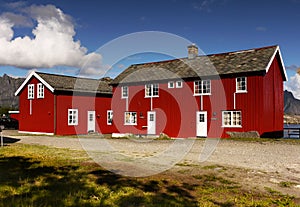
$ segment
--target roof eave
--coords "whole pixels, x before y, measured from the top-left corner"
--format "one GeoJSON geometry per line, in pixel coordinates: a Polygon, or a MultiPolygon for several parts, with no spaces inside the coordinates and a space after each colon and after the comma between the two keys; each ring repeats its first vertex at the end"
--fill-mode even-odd
{"type": "Polygon", "coordinates": [[[26,85],[31,79],[33,77],[37,78],[41,83],[43,83],[46,87],[47,88],[53,93],[54,92],[54,88],[49,84],[34,71],[32,71],[27,77],[20,87],[17,90],[14,95],[17,96],[18,96],[23,89],[26,85]]]}
{"type": "Polygon", "coordinates": [[[284,81],[288,81],[288,77],[286,71],[286,70],[282,57],[281,52],[279,46],[277,46],[271,58],[270,59],[270,60],[265,70],[267,74],[269,70],[271,65],[273,63],[274,57],[275,59],[277,52],[279,55],[280,61],[282,68],[284,76],[284,81]]]}

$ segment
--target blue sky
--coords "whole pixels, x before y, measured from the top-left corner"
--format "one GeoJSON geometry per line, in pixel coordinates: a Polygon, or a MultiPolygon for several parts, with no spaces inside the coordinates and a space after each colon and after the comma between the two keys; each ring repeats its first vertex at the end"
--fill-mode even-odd
{"type": "Polygon", "coordinates": [[[91,77],[97,77],[103,75],[99,70],[103,71],[113,66],[115,72],[108,74],[113,76],[125,69],[129,64],[136,63],[186,56],[186,45],[190,42],[197,44],[205,54],[218,53],[279,44],[290,80],[285,86],[300,98],[300,78],[294,74],[300,66],[300,42],[299,38],[300,30],[300,0],[254,0],[250,1],[232,0],[167,0],[111,1],[56,0],[5,1],[0,0],[0,75],[7,74],[14,76],[26,76],[29,70],[36,69],[40,71],[73,75],[77,75],[80,67],[86,67],[82,74],[91,77]],[[166,51],[161,51],[160,45],[165,47],[165,39],[157,37],[152,40],[142,31],[152,31],[163,32],[162,36],[176,37],[173,43],[168,43],[171,47],[166,51]],[[142,46],[135,51],[127,51],[133,44],[142,46]],[[116,49],[112,44],[121,41],[120,49],[116,49]],[[148,51],[149,43],[154,42],[158,45],[149,45],[154,47],[148,51]],[[119,60],[114,57],[115,52],[120,52],[119,60]],[[134,41],[142,37],[141,41],[134,41]],[[171,48],[173,44],[179,46],[171,48]],[[144,53],[141,48],[145,48],[144,53]],[[101,68],[97,68],[99,64],[101,68]]]}

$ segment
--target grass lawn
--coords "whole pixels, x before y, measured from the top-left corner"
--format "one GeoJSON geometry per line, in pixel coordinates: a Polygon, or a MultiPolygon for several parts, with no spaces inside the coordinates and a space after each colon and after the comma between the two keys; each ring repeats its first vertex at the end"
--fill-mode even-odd
{"type": "Polygon", "coordinates": [[[235,181],[230,180],[230,178],[221,176],[212,169],[216,166],[208,166],[205,168],[201,168],[191,174],[194,166],[190,167],[186,166],[176,166],[181,169],[177,171],[172,170],[156,175],[144,178],[134,178],[124,177],[107,171],[91,161],[84,152],[31,145],[14,144],[0,149],[0,206],[87,206],[207,206],[294,206],[298,206],[294,198],[280,193],[271,189],[262,192],[257,189],[250,190],[235,181]]]}

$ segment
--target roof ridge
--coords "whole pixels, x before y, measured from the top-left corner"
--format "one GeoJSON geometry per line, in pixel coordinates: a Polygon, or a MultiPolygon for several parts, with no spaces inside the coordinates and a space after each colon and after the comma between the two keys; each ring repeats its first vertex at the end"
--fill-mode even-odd
{"type": "Polygon", "coordinates": [[[245,49],[232,51],[219,53],[205,55],[208,56],[214,56],[221,55],[236,54],[246,52],[256,51],[261,50],[278,47],[278,45],[270,45],[272,46],[258,47],[249,49],[245,49]]]}
{"type": "Polygon", "coordinates": [[[38,75],[41,74],[55,76],[61,77],[72,78],[77,79],[90,80],[95,81],[106,82],[100,79],[90,78],[84,77],[80,77],[68,75],[56,74],[51,73],[47,73],[43,72],[35,71],[38,75]]]}

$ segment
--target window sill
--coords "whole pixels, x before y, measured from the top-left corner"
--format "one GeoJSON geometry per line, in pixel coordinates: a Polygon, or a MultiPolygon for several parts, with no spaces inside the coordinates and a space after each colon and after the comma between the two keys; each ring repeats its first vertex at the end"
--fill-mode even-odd
{"type": "Polygon", "coordinates": [[[212,94],[210,93],[207,93],[203,94],[194,94],[194,96],[210,96],[212,94]]]}
{"type": "Polygon", "coordinates": [[[220,126],[223,128],[242,128],[242,126],[220,126]]]}
{"type": "Polygon", "coordinates": [[[239,93],[248,93],[248,91],[236,91],[237,95],[239,93]]]}
{"type": "Polygon", "coordinates": [[[158,98],[160,96],[146,96],[143,98],[158,98]]]}
{"type": "Polygon", "coordinates": [[[124,123],[125,126],[137,126],[137,124],[130,124],[126,123],[128,124],[124,123]]]}

